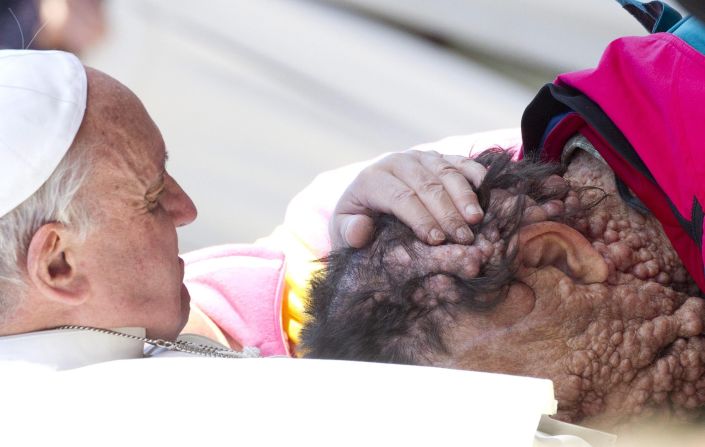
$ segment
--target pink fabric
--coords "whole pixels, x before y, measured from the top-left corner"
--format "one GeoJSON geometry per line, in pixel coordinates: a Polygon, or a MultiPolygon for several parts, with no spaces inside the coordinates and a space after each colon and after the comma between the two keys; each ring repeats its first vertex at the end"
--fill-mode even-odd
{"type": "MultiPolygon", "coordinates": [[[[705,137],[702,108],[705,103],[705,57],[676,36],[662,33],[644,37],[628,37],[616,40],[608,46],[597,68],[558,76],[556,83],[576,88],[595,101],[620,129],[639,155],[659,186],[686,220],[691,221],[694,198],[701,204],[705,204],[705,152],[702,148],[705,137]]],[[[647,180],[637,173],[622,160],[613,160],[610,164],[615,172],[655,214],[685,265],[702,290],[705,290],[705,276],[703,272],[703,247],[694,243],[669,210],[669,206],[661,192],[649,186],[647,180]]]]}
{"type": "Polygon", "coordinates": [[[701,203],[705,203],[705,190],[702,179],[705,174],[705,153],[702,149],[705,133],[702,110],[705,99],[705,57],[677,37],[670,34],[656,34],[651,36],[623,38],[612,43],[605,52],[598,68],[559,76],[557,81],[579,89],[599,105],[617,125],[637,151],[662,188],[670,198],[683,216],[690,216],[694,192],[701,203]]]}
{"type": "Polygon", "coordinates": [[[288,342],[282,328],[282,305],[285,269],[285,257],[282,252],[257,245],[232,244],[206,248],[183,255],[186,265],[185,283],[191,295],[193,302],[226,333],[246,346],[258,347],[265,356],[289,354],[288,342]]]}

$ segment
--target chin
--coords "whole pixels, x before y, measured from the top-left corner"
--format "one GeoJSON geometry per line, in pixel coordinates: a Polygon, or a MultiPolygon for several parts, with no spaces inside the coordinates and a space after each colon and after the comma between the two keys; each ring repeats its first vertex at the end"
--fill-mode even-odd
{"type": "Polygon", "coordinates": [[[184,284],[182,284],[180,294],[181,302],[180,300],[181,320],[181,324],[179,329],[179,333],[186,324],[189,318],[191,309],[190,305],[191,299],[190,294],[188,290],[184,284]]]}
{"type": "Polygon", "coordinates": [[[190,313],[190,295],[186,288],[182,283],[178,304],[168,309],[163,309],[164,313],[161,313],[161,323],[158,328],[156,327],[147,330],[147,336],[150,338],[155,338],[172,341],[178,337],[188,321],[190,313]]]}
{"type": "Polygon", "coordinates": [[[147,336],[149,338],[160,339],[168,341],[174,341],[180,335],[188,320],[190,306],[188,304],[185,308],[180,309],[178,314],[174,314],[170,320],[163,322],[167,324],[159,328],[147,329],[147,336]]]}

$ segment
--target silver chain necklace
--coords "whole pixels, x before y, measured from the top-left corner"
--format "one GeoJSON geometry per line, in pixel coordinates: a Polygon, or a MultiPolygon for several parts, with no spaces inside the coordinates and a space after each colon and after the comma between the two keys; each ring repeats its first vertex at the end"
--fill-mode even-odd
{"type": "Polygon", "coordinates": [[[196,344],[181,340],[173,341],[175,342],[159,339],[152,339],[136,336],[115,331],[87,326],[71,325],[65,325],[55,329],[64,330],[81,330],[112,335],[143,342],[152,346],[162,348],[167,350],[209,357],[222,358],[256,358],[260,357],[260,352],[258,348],[250,347],[246,347],[241,351],[237,351],[222,347],[221,348],[200,344],[196,344]]]}

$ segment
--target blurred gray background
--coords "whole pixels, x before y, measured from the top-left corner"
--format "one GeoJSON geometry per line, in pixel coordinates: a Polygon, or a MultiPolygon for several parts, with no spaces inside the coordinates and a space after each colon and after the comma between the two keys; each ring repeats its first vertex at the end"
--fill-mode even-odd
{"type": "Polygon", "coordinates": [[[287,201],[321,171],[447,136],[519,125],[522,112],[540,86],[562,71],[591,67],[596,63],[606,43],[625,34],[645,34],[640,26],[612,0],[569,1],[559,0],[105,0],[107,32],[101,43],[83,55],[87,64],[106,71],[135,91],[162,130],[170,153],[169,169],[200,208],[198,221],[180,231],[182,251],[225,242],[250,242],[269,233],[283,218],[287,201]]]}

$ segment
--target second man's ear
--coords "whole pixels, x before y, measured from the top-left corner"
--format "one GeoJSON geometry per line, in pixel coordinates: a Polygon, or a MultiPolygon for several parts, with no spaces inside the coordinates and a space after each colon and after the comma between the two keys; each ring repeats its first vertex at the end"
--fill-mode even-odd
{"type": "Polygon", "coordinates": [[[551,266],[559,269],[577,282],[585,284],[605,282],[609,273],[607,264],[604,259],[583,235],[571,227],[557,222],[547,221],[528,225],[520,230],[518,241],[519,245],[519,259],[524,266],[530,268],[538,268],[551,266]]]}

